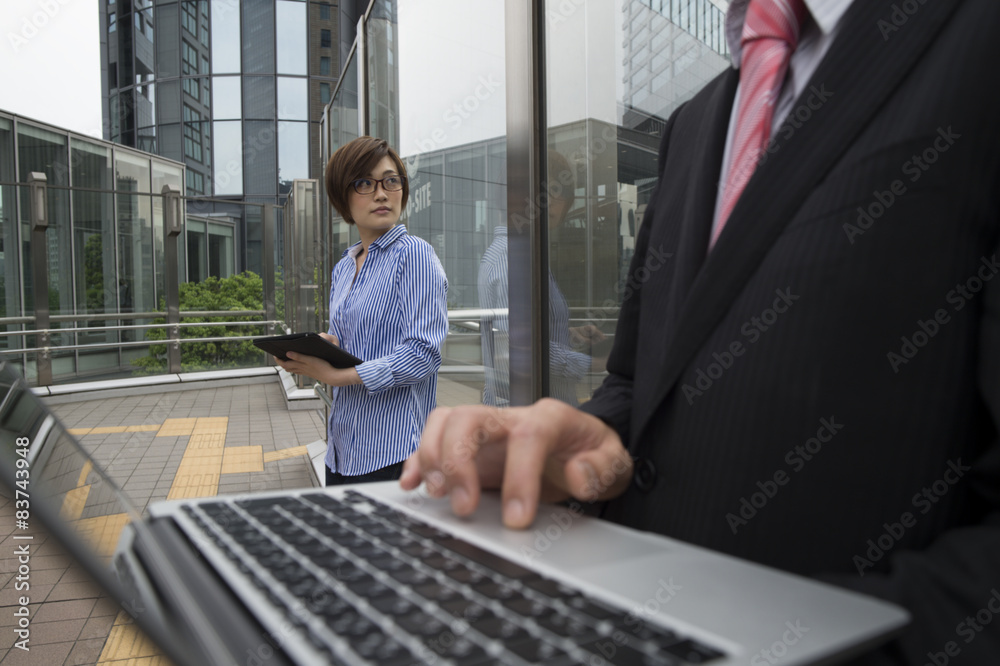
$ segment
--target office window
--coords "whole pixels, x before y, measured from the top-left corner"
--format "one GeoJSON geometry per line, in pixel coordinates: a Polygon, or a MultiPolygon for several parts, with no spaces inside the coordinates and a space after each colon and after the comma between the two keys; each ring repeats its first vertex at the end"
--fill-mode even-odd
{"type": "Polygon", "coordinates": [[[196,38],[198,35],[198,26],[197,7],[194,1],[189,0],[181,3],[182,15],[182,26],[191,36],[196,38]]]}
{"type": "Polygon", "coordinates": [[[322,104],[326,105],[330,100],[330,83],[320,83],[320,100],[322,104]]]}
{"type": "Polygon", "coordinates": [[[331,31],[327,29],[322,29],[320,32],[320,46],[323,48],[331,48],[331,31]]]}
{"type": "Polygon", "coordinates": [[[321,56],[320,61],[320,76],[330,76],[331,66],[331,61],[330,57],[325,56],[321,56]]]}
{"type": "Polygon", "coordinates": [[[199,162],[202,162],[202,143],[201,116],[198,112],[186,105],[184,105],[183,113],[184,117],[184,156],[199,162]]]}
{"type": "Polygon", "coordinates": [[[321,20],[331,20],[331,9],[330,5],[326,3],[322,3],[319,7],[321,20]]]}
{"type": "Polygon", "coordinates": [[[108,32],[111,33],[116,32],[117,28],[117,14],[114,12],[110,12],[108,19],[108,32]]]}
{"type": "Polygon", "coordinates": [[[183,40],[182,45],[182,67],[183,85],[183,90],[196,101],[200,101],[200,84],[197,78],[198,73],[199,59],[197,51],[187,42],[183,40]]]}

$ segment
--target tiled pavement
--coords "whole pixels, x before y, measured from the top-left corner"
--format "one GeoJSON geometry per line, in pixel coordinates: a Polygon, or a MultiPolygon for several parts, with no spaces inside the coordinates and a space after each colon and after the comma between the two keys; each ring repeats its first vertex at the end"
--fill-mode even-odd
{"type": "MultiPolygon", "coordinates": [[[[93,400],[52,406],[57,416],[143,511],[149,503],[164,499],[309,486],[315,482],[304,446],[326,435],[320,410],[288,411],[280,383],[272,379],[255,384],[93,400]]],[[[134,631],[116,605],[104,597],[81,568],[73,564],[59,546],[37,530],[32,541],[30,591],[17,591],[13,503],[0,495],[0,664],[39,666],[110,664],[118,666],[154,666],[165,662],[147,638],[134,631]],[[15,648],[18,596],[30,595],[30,652],[15,648]]],[[[439,379],[438,405],[479,403],[481,383],[439,379]]]]}

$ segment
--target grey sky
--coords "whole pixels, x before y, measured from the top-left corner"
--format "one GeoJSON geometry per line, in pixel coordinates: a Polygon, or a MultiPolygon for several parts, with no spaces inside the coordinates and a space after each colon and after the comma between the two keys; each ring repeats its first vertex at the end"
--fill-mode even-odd
{"type": "Polygon", "coordinates": [[[102,135],[98,13],[101,0],[3,0],[0,10],[0,109],[97,137],[102,135]]]}

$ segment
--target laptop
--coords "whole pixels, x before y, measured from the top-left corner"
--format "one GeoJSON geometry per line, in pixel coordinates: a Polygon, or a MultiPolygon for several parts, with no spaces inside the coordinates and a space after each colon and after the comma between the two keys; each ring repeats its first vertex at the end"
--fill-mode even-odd
{"type": "Polygon", "coordinates": [[[156,502],[144,517],[94,459],[67,432],[10,364],[0,364],[0,486],[17,505],[13,547],[32,551],[31,538],[18,530],[38,520],[108,592],[177,666],[215,664],[471,665],[584,664],[591,666],[834,664],[865,652],[900,632],[908,622],[907,612],[890,604],[656,535],[636,531],[583,515],[579,505],[543,505],[532,528],[517,532],[501,527],[498,497],[487,494],[473,518],[453,517],[446,501],[402,490],[393,482],[156,502]]]}

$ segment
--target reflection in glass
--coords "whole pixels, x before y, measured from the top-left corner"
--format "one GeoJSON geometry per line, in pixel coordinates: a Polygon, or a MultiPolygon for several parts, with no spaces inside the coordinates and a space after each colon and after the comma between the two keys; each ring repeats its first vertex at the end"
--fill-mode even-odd
{"type": "Polygon", "coordinates": [[[153,258],[152,213],[150,197],[150,168],[148,159],[117,151],[115,157],[115,187],[117,191],[119,264],[119,279],[118,292],[121,312],[148,312],[156,309],[153,279],[154,271],[153,258]]]}
{"type": "Polygon", "coordinates": [[[304,78],[277,77],[278,103],[278,118],[282,120],[308,120],[308,80],[304,78]]]}
{"type": "Polygon", "coordinates": [[[275,195],[277,180],[277,157],[275,125],[274,121],[245,121],[243,143],[245,147],[244,159],[248,169],[245,175],[245,195],[275,195]]]}
{"type": "Polygon", "coordinates": [[[284,74],[307,75],[307,62],[306,3],[295,1],[279,0],[276,4],[276,26],[278,38],[277,47],[277,74],[284,74]]]}
{"type": "MultiPolygon", "coordinates": [[[[721,34],[723,12],[705,2],[707,11],[696,21],[688,2],[661,3],[626,0],[619,4],[588,0],[568,13],[558,0],[546,0],[546,13],[562,20],[548,22],[546,35],[548,143],[550,152],[565,156],[576,179],[575,204],[560,221],[550,218],[549,270],[560,291],[553,290],[552,307],[556,307],[561,294],[568,309],[571,327],[595,325],[607,336],[612,334],[643,213],[657,181],[656,159],[662,128],[675,109],[729,64],[716,35],[721,34]],[[614,25],[619,32],[587,30],[587,25],[614,25]],[[707,21],[717,22],[719,31],[698,25],[707,21]]],[[[585,398],[600,380],[599,374],[588,374],[579,396],[585,398]]],[[[554,393],[560,360],[552,352],[550,374],[554,393]]],[[[564,186],[550,174],[547,187],[564,186]]],[[[602,355],[610,342],[597,345],[602,355]]]]}
{"type": "Polygon", "coordinates": [[[283,121],[278,123],[278,174],[279,186],[282,193],[287,193],[293,179],[304,179],[309,177],[309,149],[308,124],[304,122],[291,122],[283,121]]]}
{"type": "MultiPolygon", "coordinates": [[[[0,238],[2,242],[0,249],[0,261],[2,265],[0,277],[0,317],[18,316],[20,312],[20,276],[18,254],[16,200],[16,189],[9,185],[0,185],[0,238]]],[[[9,183],[16,180],[14,172],[14,145],[13,124],[11,120],[0,117],[0,181],[9,183]]],[[[5,336],[0,339],[0,348],[6,348],[10,343],[9,338],[5,336]]],[[[12,326],[3,330],[13,330],[12,326]]]]}
{"type": "Polygon", "coordinates": [[[275,4],[273,0],[243,0],[239,3],[242,10],[242,45],[244,69],[244,73],[251,74],[274,74],[275,58],[275,15],[274,10],[275,4]]]}
{"type": "Polygon", "coordinates": [[[228,0],[211,0],[212,62],[213,74],[241,73],[241,38],[239,4],[228,0]]]}
{"type": "Polygon", "coordinates": [[[241,110],[242,99],[241,94],[241,77],[235,76],[227,76],[223,77],[213,77],[212,82],[213,88],[212,92],[213,116],[214,120],[237,120],[242,117],[241,110]]]}
{"type": "Polygon", "coordinates": [[[276,116],[275,97],[275,77],[255,76],[245,76],[243,82],[245,119],[273,120],[276,116]]]}
{"type": "Polygon", "coordinates": [[[215,121],[213,125],[213,146],[214,162],[212,176],[214,195],[238,195],[243,194],[243,151],[241,122],[237,121],[215,121]]]}
{"type": "MultiPolygon", "coordinates": [[[[71,229],[69,214],[69,192],[64,188],[69,185],[69,156],[66,136],[21,122],[18,127],[19,182],[28,183],[30,172],[40,172],[46,174],[49,187],[47,199],[48,228],[46,232],[46,240],[48,247],[48,303],[50,314],[69,314],[73,312],[71,229]]],[[[30,271],[30,237],[28,189],[23,187],[21,205],[23,256],[25,271],[30,271]]],[[[34,312],[34,295],[29,286],[29,280],[25,280],[25,303],[27,311],[34,312]]]]}

